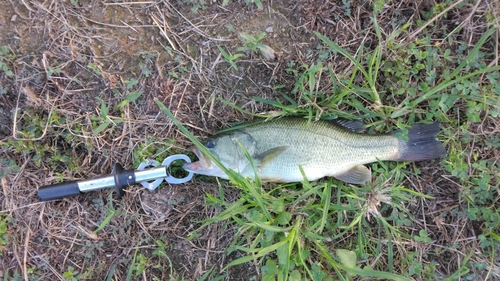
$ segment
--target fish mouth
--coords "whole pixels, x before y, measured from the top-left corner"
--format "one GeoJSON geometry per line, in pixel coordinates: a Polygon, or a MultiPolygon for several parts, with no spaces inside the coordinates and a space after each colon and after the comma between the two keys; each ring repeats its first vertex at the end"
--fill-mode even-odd
{"type": "Polygon", "coordinates": [[[212,164],[212,161],[201,152],[198,148],[193,146],[189,149],[198,157],[199,161],[190,163],[185,163],[183,166],[184,169],[190,172],[192,172],[196,173],[201,169],[207,169],[211,168],[212,164]]]}
{"type": "Polygon", "coordinates": [[[226,178],[226,174],[216,165],[204,154],[196,147],[194,145],[190,150],[195,153],[198,159],[197,162],[188,163],[184,163],[182,167],[187,171],[192,173],[205,175],[210,176],[214,176],[226,178]]]}

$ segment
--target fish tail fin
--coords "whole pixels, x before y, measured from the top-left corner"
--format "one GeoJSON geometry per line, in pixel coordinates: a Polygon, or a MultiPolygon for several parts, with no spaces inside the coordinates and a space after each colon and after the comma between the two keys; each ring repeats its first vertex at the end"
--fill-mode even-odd
{"type": "MultiPolygon", "coordinates": [[[[443,156],[447,153],[443,145],[437,138],[440,128],[440,122],[436,122],[431,124],[416,124],[408,129],[407,141],[400,140],[400,144],[399,155],[395,161],[417,161],[428,160],[438,158],[443,156]]],[[[394,135],[401,132],[401,130],[397,130],[391,133],[394,135]]]]}

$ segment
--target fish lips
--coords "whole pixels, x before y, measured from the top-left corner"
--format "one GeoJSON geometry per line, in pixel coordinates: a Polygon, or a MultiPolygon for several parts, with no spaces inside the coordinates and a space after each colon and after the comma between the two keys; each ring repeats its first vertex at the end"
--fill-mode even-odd
{"type": "Polygon", "coordinates": [[[205,175],[210,176],[214,176],[226,178],[226,174],[216,165],[205,155],[196,147],[192,146],[190,150],[198,157],[199,161],[190,163],[184,163],[182,167],[187,171],[192,173],[205,175]]]}
{"type": "Polygon", "coordinates": [[[192,172],[197,173],[198,170],[203,169],[209,169],[212,165],[212,161],[201,152],[198,148],[193,146],[189,149],[198,157],[199,161],[190,163],[184,163],[183,168],[188,171],[192,172]]]}

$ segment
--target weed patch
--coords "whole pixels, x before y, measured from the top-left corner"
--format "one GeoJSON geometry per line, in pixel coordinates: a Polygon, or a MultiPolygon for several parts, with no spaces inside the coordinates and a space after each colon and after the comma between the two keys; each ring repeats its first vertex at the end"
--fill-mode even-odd
{"type": "MultiPolygon", "coordinates": [[[[224,1],[220,3],[192,0],[155,3],[97,3],[90,6],[81,1],[0,3],[0,59],[0,275],[6,280],[44,279],[91,280],[349,280],[372,279],[395,280],[499,280],[499,175],[500,90],[498,58],[498,4],[491,1],[397,2],[377,1],[370,4],[345,1],[224,1]],[[440,122],[442,130],[438,137],[445,144],[448,154],[441,160],[412,163],[377,162],[369,166],[373,177],[366,185],[349,185],[331,178],[290,184],[262,184],[227,170],[229,181],[197,176],[192,182],[175,186],[165,185],[154,194],[139,186],[130,187],[121,201],[113,197],[111,191],[99,191],[55,202],[40,203],[36,195],[37,186],[109,174],[116,161],[131,169],[148,157],[160,161],[171,154],[186,153],[191,144],[207,152],[199,141],[224,128],[235,128],[251,118],[270,118],[290,115],[307,116],[310,120],[346,118],[365,122],[367,133],[386,133],[418,123],[440,122]]],[[[181,163],[174,164],[170,173],[182,175],[181,163]]]]}

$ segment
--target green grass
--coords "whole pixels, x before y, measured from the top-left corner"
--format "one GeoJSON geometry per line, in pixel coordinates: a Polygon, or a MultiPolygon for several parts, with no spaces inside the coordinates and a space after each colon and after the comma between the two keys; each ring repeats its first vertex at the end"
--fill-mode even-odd
{"type": "Polygon", "coordinates": [[[239,57],[243,56],[243,54],[239,54],[231,55],[226,52],[222,47],[218,46],[217,46],[219,50],[224,58],[233,68],[236,72],[238,69],[238,68],[235,62],[239,57]]]}
{"type": "MultiPolygon", "coordinates": [[[[486,147],[499,148],[500,139],[473,140],[468,124],[479,123],[487,117],[498,118],[500,109],[499,98],[500,93],[499,66],[488,67],[485,62],[493,57],[481,51],[483,46],[492,39],[497,26],[492,27],[485,32],[474,48],[443,49],[431,43],[430,37],[424,36],[409,44],[394,43],[396,38],[405,31],[399,30],[384,41],[375,22],[380,42],[372,51],[361,46],[355,57],[321,34],[316,33],[330,52],[342,55],[349,59],[353,66],[352,73],[344,77],[335,73],[322,60],[329,56],[320,57],[315,63],[288,69],[297,79],[292,96],[283,94],[283,100],[266,100],[256,97],[256,101],[266,103],[282,110],[282,114],[308,116],[312,119],[344,117],[368,119],[371,130],[384,131],[416,122],[439,121],[443,122],[443,139],[450,154],[442,161],[446,171],[458,179],[461,189],[460,200],[466,203],[465,214],[470,220],[482,222],[480,241],[484,257],[493,263],[498,245],[500,218],[495,201],[499,178],[497,161],[480,159],[480,154],[468,150],[471,141],[479,142],[486,147]],[[318,78],[328,76],[331,84],[329,93],[318,91],[318,78]],[[359,72],[363,80],[360,84],[354,82],[359,72]],[[466,123],[459,119],[458,111],[463,112],[466,123]],[[390,59],[386,57],[386,52],[395,53],[390,59]],[[466,163],[476,159],[470,168],[466,163]]],[[[417,248],[413,250],[400,246],[405,243],[414,243],[423,247],[433,244],[426,229],[421,229],[413,234],[407,231],[415,219],[407,210],[407,206],[419,198],[433,200],[432,196],[419,193],[404,185],[406,174],[419,175],[419,171],[404,163],[377,163],[372,165],[373,182],[364,186],[353,186],[331,179],[315,182],[302,181],[301,186],[290,184],[267,187],[226,170],[232,184],[240,190],[240,199],[233,203],[225,201],[223,189],[216,195],[207,193],[207,204],[219,207],[221,213],[204,221],[200,228],[192,233],[193,238],[201,228],[216,222],[225,222],[226,228],[236,228],[237,233],[228,253],[240,253],[241,257],[232,261],[227,267],[253,261],[261,266],[262,280],[352,280],[356,278],[375,278],[395,280],[408,280],[416,276],[428,280],[435,279],[435,262],[421,262],[422,253],[417,248]]],[[[158,104],[188,138],[220,167],[225,169],[189,131],[179,123],[165,106],[156,100],[158,104]]],[[[466,259],[449,280],[460,277],[473,278],[470,268],[481,266],[481,262],[466,259]]]]}
{"type": "MultiPolygon", "coordinates": [[[[185,2],[191,5],[191,13],[192,11],[195,15],[196,14],[201,10],[205,10],[207,6],[207,1],[205,0],[186,0],[185,2]]],[[[250,5],[255,4],[255,5],[258,9],[263,10],[263,6],[260,0],[244,0],[246,5],[250,5]]],[[[226,6],[229,4],[230,0],[223,0],[222,2],[222,6],[226,6]]]]}
{"type": "MultiPolygon", "coordinates": [[[[269,105],[282,111],[274,115],[298,115],[316,119],[331,119],[339,117],[364,120],[369,132],[387,132],[419,122],[441,121],[443,130],[439,137],[446,145],[449,154],[442,160],[442,171],[460,192],[455,207],[449,210],[439,210],[441,217],[458,216],[475,223],[477,236],[471,236],[478,247],[462,247],[461,242],[450,243],[440,248],[432,246],[436,237],[423,226],[416,223],[419,219],[408,208],[416,203],[434,201],[434,194],[420,193],[410,187],[407,178],[422,178],[418,166],[412,164],[379,162],[371,165],[372,182],[361,186],[349,185],[330,178],[314,182],[303,181],[299,184],[263,185],[245,178],[223,167],[197,139],[170,112],[160,101],[155,101],[188,138],[230,176],[230,185],[240,191],[236,201],[228,199],[225,190],[221,185],[217,194],[206,193],[206,204],[220,211],[215,216],[192,223],[198,227],[188,234],[194,240],[207,227],[216,223],[223,226],[219,231],[235,231],[234,239],[226,254],[232,258],[221,273],[214,269],[203,274],[199,280],[223,280],[228,274],[229,268],[252,263],[258,266],[263,280],[408,280],[413,279],[436,280],[436,263],[432,257],[448,250],[460,251],[465,255],[458,268],[447,280],[485,280],[493,276],[500,246],[500,216],[498,210],[499,165],[495,156],[500,144],[498,133],[484,134],[480,130],[492,130],[487,121],[497,125],[500,114],[500,67],[488,64],[496,58],[488,52],[498,40],[498,26],[491,26],[482,34],[473,47],[448,37],[437,43],[428,31],[409,42],[401,39],[409,34],[405,25],[390,34],[383,34],[374,19],[375,32],[380,40],[371,47],[361,46],[354,50],[345,49],[319,33],[315,34],[321,41],[317,59],[308,63],[288,62],[286,71],[296,82],[291,93],[280,93],[279,85],[273,89],[282,96],[273,100],[255,97],[255,102],[269,105]],[[351,64],[351,72],[337,74],[330,61],[333,56],[344,56],[351,64]]],[[[114,88],[112,97],[98,99],[96,112],[71,120],[55,111],[42,112],[27,106],[18,117],[13,138],[0,142],[0,146],[10,153],[32,160],[36,167],[48,167],[56,172],[68,169],[72,173],[82,173],[81,164],[74,151],[78,146],[93,151],[91,138],[118,137],[127,107],[136,104],[143,93],[137,79],[123,80],[122,94],[114,88]],[[46,135],[56,136],[55,145],[41,140],[46,135]]],[[[126,280],[135,280],[150,268],[159,269],[168,266],[170,279],[183,280],[176,273],[169,256],[168,237],[145,236],[137,245],[120,244],[122,248],[131,247],[132,251],[109,269],[108,280],[112,280],[118,265],[126,265],[126,280]],[[154,250],[142,251],[149,244],[154,250]]],[[[93,211],[102,210],[101,218],[93,222],[96,234],[123,237],[130,235],[122,225],[133,225],[134,214],[126,213],[121,204],[99,198],[93,211]]],[[[132,156],[135,165],[147,158],[162,159],[173,151],[174,140],[158,141],[155,135],[137,141],[132,156]]],[[[0,253],[11,243],[16,223],[6,213],[0,215],[0,253]]],[[[16,56],[5,46],[0,49],[0,73],[10,80],[15,76],[16,56]]],[[[68,264],[59,273],[68,280],[79,280],[93,277],[92,272],[68,264]]],[[[1,158],[0,178],[19,172],[23,163],[1,158]]],[[[149,78],[156,54],[138,53],[142,58],[139,68],[142,77],[149,78]]],[[[246,36],[243,50],[255,52],[261,47],[262,34],[255,38],[246,36]]],[[[93,244],[87,241],[80,249],[87,260],[98,252],[103,242],[93,244]]],[[[224,51],[230,48],[220,46],[219,50],[236,72],[238,54],[232,56],[224,51]]],[[[229,107],[256,117],[270,117],[244,110],[226,100],[219,100],[229,107]]],[[[175,79],[188,72],[187,68],[177,67],[167,73],[175,79]]],[[[87,68],[100,77],[104,77],[100,67],[89,63],[87,68]]],[[[429,11],[429,19],[444,9],[443,4],[439,4],[429,11]]],[[[54,76],[62,73],[59,67],[49,67],[47,74],[54,76]]],[[[187,1],[200,10],[206,5],[205,1],[187,1]]],[[[30,277],[39,278],[34,266],[26,271],[30,277]]],[[[12,280],[25,280],[16,270],[12,280]]],[[[0,96],[9,89],[0,87],[0,96]]],[[[12,276],[6,269],[4,280],[12,276]]],[[[262,9],[260,1],[251,1],[262,9]]],[[[346,13],[352,13],[345,1],[346,13]]],[[[385,1],[378,1],[376,11],[385,1]]]]}
{"type": "Polygon", "coordinates": [[[11,69],[11,65],[16,58],[16,55],[6,46],[1,46],[0,49],[0,69],[4,72],[7,77],[12,78],[14,77],[14,73],[11,69]]]}
{"type": "MultiPolygon", "coordinates": [[[[300,189],[293,185],[280,186],[268,191],[264,190],[261,184],[242,177],[232,171],[228,171],[232,183],[241,190],[240,199],[233,203],[226,202],[222,196],[207,195],[207,203],[221,208],[221,213],[205,221],[199,230],[212,223],[230,220],[227,227],[237,225],[238,232],[229,253],[237,250],[246,254],[242,257],[231,262],[227,267],[259,259],[263,264],[264,280],[273,280],[276,276],[282,281],[299,277],[314,280],[328,280],[329,272],[337,272],[340,280],[350,280],[351,276],[373,277],[396,280],[410,280],[402,276],[369,268],[360,268],[355,265],[357,253],[351,250],[334,248],[330,244],[331,240],[339,239],[355,229],[360,236],[358,242],[370,244],[368,237],[372,235],[371,225],[367,218],[372,202],[368,202],[365,197],[369,189],[357,189],[337,183],[332,178],[322,183],[318,182],[312,183],[304,181],[300,189]],[[319,253],[319,259],[311,266],[309,260],[313,251],[319,253]],[[332,202],[333,185],[339,189],[332,202]],[[362,212],[358,212],[360,202],[364,207],[362,212]],[[336,217],[336,222],[331,221],[336,217]]],[[[216,163],[224,168],[192,134],[176,120],[172,114],[164,105],[157,101],[162,109],[174,122],[184,134],[216,163]]],[[[405,199],[418,193],[399,187],[390,191],[397,209],[400,197],[405,199]]],[[[399,236],[401,234],[384,220],[379,231],[399,236]]],[[[349,245],[340,245],[346,249],[349,245]]]]}

